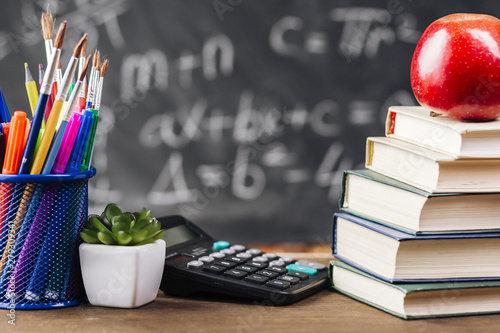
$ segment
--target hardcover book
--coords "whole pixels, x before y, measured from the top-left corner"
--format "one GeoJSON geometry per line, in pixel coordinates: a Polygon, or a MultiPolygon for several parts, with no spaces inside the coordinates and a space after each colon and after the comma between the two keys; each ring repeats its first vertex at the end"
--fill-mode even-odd
{"type": "Polygon", "coordinates": [[[435,283],[392,284],[377,278],[341,261],[332,261],[329,268],[331,282],[334,289],[352,298],[404,319],[458,316],[496,313],[500,312],[500,281],[445,282],[435,283]]]}
{"type": "Polygon", "coordinates": [[[500,192],[500,159],[460,159],[396,139],[384,137],[368,137],[367,142],[365,163],[367,168],[432,193],[455,192],[500,192]]]}
{"type": "Polygon", "coordinates": [[[408,233],[419,234],[500,231],[500,193],[430,193],[370,170],[345,170],[343,176],[341,197],[339,204],[341,210],[380,223],[396,228],[408,233]]]}
{"type": "Polygon", "coordinates": [[[441,281],[493,280],[500,279],[500,232],[468,234],[413,235],[346,213],[335,213],[333,220],[333,255],[337,258],[386,281],[393,283],[441,281]]]}
{"type": "Polygon", "coordinates": [[[391,137],[426,147],[426,148],[453,155],[457,158],[500,158],[500,119],[484,122],[467,122],[455,120],[442,115],[436,116],[430,116],[430,110],[420,106],[393,106],[389,108],[386,121],[385,135],[391,137]]]}

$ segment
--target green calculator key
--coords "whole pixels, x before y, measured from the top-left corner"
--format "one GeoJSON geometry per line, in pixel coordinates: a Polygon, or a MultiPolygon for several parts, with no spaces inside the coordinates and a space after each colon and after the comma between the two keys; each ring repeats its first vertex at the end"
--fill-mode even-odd
{"type": "Polygon", "coordinates": [[[212,248],[215,252],[216,251],[228,248],[230,246],[229,242],[225,241],[217,241],[213,243],[212,248]]]}
{"type": "Polygon", "coordinates": [[[291,264],[285,267],[290,271],[288,272],[295,271],[306,273],[310,275],[311,276],[313,276],[317,274],[317,270],[313,268],[308,267],[295,264],[291,264]]]}

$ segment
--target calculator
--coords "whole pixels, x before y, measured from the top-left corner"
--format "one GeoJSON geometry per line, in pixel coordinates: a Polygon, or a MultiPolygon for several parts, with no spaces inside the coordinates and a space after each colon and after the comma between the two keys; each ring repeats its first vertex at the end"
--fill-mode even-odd
{"type": "Polygon", "coordinates": [[[165,232],[163,238],[167,244],[164,270],[160,288],[165,294],[180,296],[189,296],[199,293],[219,294],[263,301],[258,304],[284,305],[297,301],[313,294],[327,286],[327,267],[319,263],[280,256],[274,253],[264,252],[256,248],[249,248],[241,244],[232,244],[226,241],[214,239],[196,225],[179,215],[158,218],[165,232]]]}

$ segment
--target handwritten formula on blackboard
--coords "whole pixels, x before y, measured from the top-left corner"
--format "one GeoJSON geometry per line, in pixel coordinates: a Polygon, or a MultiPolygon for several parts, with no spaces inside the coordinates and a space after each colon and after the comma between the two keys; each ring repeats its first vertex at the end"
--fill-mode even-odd
{"type": "Polygon", "coordinates": [[[89,185],[89,212],[98,212],[110,201],[132,211],[147,207],[156,215],[183,214],[219,237],[243,242],[326,241],[330,232],[331,216],[337,210],[343,169],[363,168],[366,136],[382,134],[388,105],[416,105],[410,86],[409,71],[412,54],[422,32],[435,19],[453,12],[477,12],[500,16],[500,11],[484,1],[469,3],[439,4],[434,1],[389,0],[385,1],[251,1],[237,0],[194,1],[68,0],[64,1],[22,1],[9,4],[10,8],[0,14],[0,54],[1,86],[10,108],[28,109],[28,102],[24,90],[24,61],[34,68],[43,60],[43,41],[39,26],[40,13],[49,7],[57,21],[68,20],[68,36],[63,49],[63,61],[67,62],[71,48],[82,33],[87,31],[90,51],[98,46],[110,63],[106,76],[102,109],[92,164],[99,172],[89,185]]]}

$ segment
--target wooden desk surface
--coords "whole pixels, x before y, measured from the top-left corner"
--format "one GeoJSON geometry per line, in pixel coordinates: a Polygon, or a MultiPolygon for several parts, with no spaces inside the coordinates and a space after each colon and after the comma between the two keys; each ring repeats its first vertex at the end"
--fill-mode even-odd
{"type": "MultiPolygon", "coordinates": [[[[0,332],[28,332],[39,333],[50,332],[75,333],[84,332],[121,333],[130,332],[134,333],[145,332],[193,332],[197,333],[228,332],[242,333],[257,332],[306,332],[312,329],[319,332],[452,332],[496,332],[500,326],[500,315],[491,315],[406,321],[329,290],[325,290],[294,304],[281,307],[266,306],[245,301],[225,298],[215,299],[189,299],[165,296],[161,291],[155,301],[137,309],[121,309],[97,307],[86,304],[62,309],[30,311],[16,311],[16,327],[8,324],[7,310],[0,310],[0,332]]],[[[315,254],[314,260],[327,264],[331,258],[326,255],[315,254]]]]}

